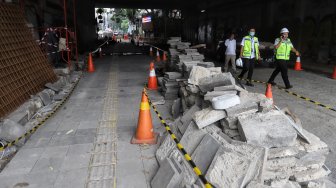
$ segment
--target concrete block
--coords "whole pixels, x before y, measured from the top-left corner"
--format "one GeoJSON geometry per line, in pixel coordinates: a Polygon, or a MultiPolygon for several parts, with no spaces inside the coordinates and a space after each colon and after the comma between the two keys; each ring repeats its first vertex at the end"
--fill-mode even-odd
{"type": "MultiPolygon", "coordinates": [[[[17,138],[25,134],[25,128],[21,125],[9,119],[5,119],[3,122],[3,124],[0,128],[0,138],[8,142],[14,141],[17,138]]],[[[21,145],[24,143],[24,139],[22,139],[22,141],[18,144],[21,145]]]]}
{"type": "Polygon", "coordinates": [[[295,157],[285,157],[287,158],[282,158],[272,159],[267,161],[266,164],[265,168],[270,171],[289,171],[293,168],[295,167],[297,161],[295,157]]]}
{"type": "Polygon", "coordinates": [[[232,187],[241,188],[247,186],[247,177],[250,171],[254,171],[253,167],[251,164],[251,160],[245,156],[234,151],[223,147],[220,147],[217,152],[206,174],[206,177],[210,183],[211,183],[216,187],[232,187]]]}
{"type": "Polygon", "coordinates": [[[43,91],[39,93],[38,94],[38,95],[41,99],[43,103],[45,106],[50,104],[52,101],[48,93],[44,91],[43,91]]]}
{"type": "Polygon", "coordinates": [[[248,188],[270,188],[270,186],[266,185],[262,184],[264,183],[255,182],[257,181],[252,181],[245,187],[248,188]]]}
{"type": "Polygon", "coordinates": [[[204,100],[208,100],[210,101],[215,97],[216,97],[224,95],[236,95],[237,93],[237,91],[210,91],[212,92],[207,92],[205,96],[204,94],[204,100]]]}
{"type": "Polygon", "coordinates": [[[205,109],[204,109],[195,113],[193,118],[199,129],[200,129],[222,119],[226,117],[226,113],[224,111],[220,110],[214,110],[214,109],[210,107],[205,109]]]}
{"type": "Polygon", "coordinates": [[[274,109],[273,102],[271,99],[265,99],[261,100],[258,104],[258,112],[264,112],[262,113],[268,112],[274,109]]]}
{"type": "Polygon", "coordinates": [[[236,114],[233,116],[229,116],[221,120],[220,122],[222,126],[227,128],[230,129],[238,129],[237,125],[238,123],[238,117],[240,116],[244,116],[249,115],[257,112],[255,110],[254,108],[253,110],[251,110],[241,113],[236,114]]]}
{"type": "Polygon", "coordinates": [[[214,91],[238,91],[247,93],[247,90],[244,89],[236,85],[226,85],[228,86],[224,86],[214,87],[214,91]]]}
{"type": "Polygon", "coordinates": [[[168,156],[175,147],[176,149],[176,144],[172,139],[170,135],[166,135],[165,139],[164,140],[157,150],[156,153],[156,157],[160,165],[161,165],[165,162],[164,161],[168,156]]]}
{"type": "Polygon", "coordinates": [[[319,152],[310,152],[312,153],[307,153],[307,154],[299,158],[298,159],[294,169],[295,173],[296,172],[304,171],[310,169],[317,169],[322,168],[323,164],[324,165],[326,158],[326,156],[325,156],[319,152]]]}
{"type": "Polygon", "coordinates": [[[165,77],[169,79],[174,79],[174,80],[182,77],[181,73],[177,72],[165,72],[164,78],[165,77]]]}
{"type": "Polygon", "coordinates": [[[208,68],[213,67],[215,66],[213,62],[201,62],[196,65],[200,66],[208,68]]]}
{"type": "Polygon", "coordinates": [[[260,113],[253,116],[238,117],[238,129],[243,139],[250,143],[262,146],[269,148],[275,147],[279,147],[294,146],[296,142],[297,134],[295,130],[287,119],[278,111],[270,111],[270,112],[263,114],[260,113]]]}
{"type": "Polygon", "coordinates": [[[193,66],[191,71],[190,74],[188,81],[189,84],[198,85],[199,85],[199,80],[206,77],[210,76],[211,72],[207,68],[199,66],[193,66]]]}
{"type": "Polygon", "coordinates": [[[282,180],[278,181],[274,181],[271,183],[271,187],[274,188],[301,188],[301,185],[299,183],[291,181],[285,180],[282,180]]]}
{"type": "Polygon", "coordinates": [[[231,138],[233,138],[237,136],[241,136],[240,135],[237,129],[223,129],[223,132],[231,138]]]}
{"type": "Polygon", "coordinates": [[[180,141],[180,142],[188,153],[191,155],[199,144],[203,138],[207,133],[206,131],[202,129],[198,129],[194,122],[192,120],[182,137],[180,141]]]}
{"type": "Polygon", "coordinates": [[[59,101],[63,100],[66,96],[66,94],[56,94],[58,95],[54,95],[53,100],[55,101],[59,101]]]}
{"type": "Polygon", "coordinates": [[[294,146],[290,147],[282,147],[274,148],[270,148],[268,152],[268,159],[282,158],[287,157],[291,157],[297,155],[299,152],[299,148],[294,146]]]}
{"type": "Polygon", "coordinates": [[[182,124],[182,122],[178,123],[178,126],[177,127],[181,134],[183,135],[188,127],[192,124],[195,126],[197,125],[193,122],[195,121],[191,121],[189,122],[191,123],[187,124],[188,123],[182,124]]]}
{"type": "Polygon", "coordinates": [[[235,85],[235,80],[231,74],[232,73],[222,73],[218,74],[214,74],[200,79],[199,82],[199,86],[201,90],[202,91],[204,92],[213,90],[214,88],[215,87],[229,85],[235,85]]]}
{"type": "Polygon", "coordinates": [[[226,109],[240,104],[240,99],[237,95],[227,94],[228,95],[224,95],[212,98],[211,103],[212,103],[212,107],[217,110],[222,109],[226,109]]]}
{"type": "Polygon", "coordinates": [[[172,105],[172,115],[175,120],[179,115],[180,117],[181,109],[181,99],[179,98],[175,100],[174,101],[172,105]]]}
{"type": "Polygon", "coordinates": [[[153,178],[151,182],[151,187],[154,188],[160,188],[162,187],[173,188],[177,187],[180,183],[182,179],[182,170],[180,164],[175,161],[168,158],[160,165],[160,166],[159,170],[153,178]]]}
{"type": "Polygon", "coordinates": [[[197,105],[193,105],[189,110],[185,112],[181,118],[181,122],[186,125],[189,125],[190,121],[192,120],[195,113],[201,110],[197,105]]]}
{"type": "Polygon", "coordinates": [[[305,182],[314,180],[322,178],[327,176],[332,172],[324,165],[323,164],[322,168],[316,169],[307,169],[309,170],[294,173],[290,178],[292,180],[300,183],[301,182],[305,182]]]}
{"type": "Polygon", "coordinates": [[[191,84],[189,84],[186,86],[186,90],[190,92],[195,94],[199,93],[199,89],[198,86],[191,84]]]}
{"type": "Polygon", "coordinates": [[[257,112],[258,110],[258,104],[256,102],[252,102],[242,103],[242,101],[241,100],[241,104],[225,109],[225,111],[228,117],[237,116],[237,114],[240,114],[245,112],[252,111],[257,112]]]}
{"type": "Polygon", "coordinates": [[[207,134],[203,137],[203,138],[199,145],[197,147],[192,154],[192,157],[195,163],[200,169],[203,174],[207,174],[206,173],[214,157],[217,152],[218,148],[220,147],[220,143],[214,138],[211,135],[207,134]]]}
{"type": "Polygon", "coordinates": [[[44,85],[46,86],[45,87],[49,88],[50,89],[51,89],[57,93],[59,92],[61,88],[56,84],[48,83],[44,85]]]}
{"type": "Polygon", "coordinates": [[[327,144],[322,141],[318,137],[304,129],[302,129],[302,131],[307,138],[308,138],[311,143],[309,144],[304,141],[300,138],[296,141],[298,141],[298,145],[302,147],[305,151],[309,152],[322,151],[326,153],[330,152],[328,147],[327,144]]]}
{"type": "Polygon", "coordinates": [[[223,129],[219,128],[219,122],[216,122],[216,123],[209,125],[203,129],[206,131],[210,134],[215,133],[219,133],[223,131],[221,130],[223,129]]]}
{"type": "Polygon", "coordinates": [[[305,181],[305,183],[301,183],[301,185],[306,186],[308,188],[336,188],[336,184],[329,180],[327,179],[329,178],[322,178],[320,179],[311,181],[306,183],[305,181]]]}
{"type": "Polygon", "coordinates": [[[190,165],[183,157],[182,153],[180,153],[180,154],[183,159],[179,161],[182,168],[183,176],[181,184],[182,185],[181,187],[185,186],[185,187],[189,186],[193,186],[193,185],[196,181],[198,177],[195,173],[190,165]]]}

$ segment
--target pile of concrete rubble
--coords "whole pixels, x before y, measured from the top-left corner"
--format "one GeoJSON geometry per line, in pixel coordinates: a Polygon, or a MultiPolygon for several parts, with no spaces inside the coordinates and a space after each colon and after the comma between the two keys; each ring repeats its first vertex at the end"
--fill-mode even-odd
{"type": "MultiPolygon", "coordinates": [[[[0,121],[0,143],[3,145],[16,139],[32,129],[32,128],[38,124],[38,119],[45,117],[56,108],[66,96],[70,93],[73,86],[80,79],[81,72],[74,72],[70,73],[67,68],[65,69],[54,69],[59,79],[54,83],[49,83],[45,84],[45,89],[33,96],[31,96],[31,99],[26,102],[2,121],[0,121]]],[[[22,146],[25,142],[27,138],[22,138],[19,142],[3,151],[0,152],[1,158],[5,158],[15,152],[18,146],[22,146]]],[[[3,161],[0,158],[0,168],[3,161]]]]}
{"type": "MultiPolygon", "coordinates": [[[[236,85],[236,81],[230,73],[222,73],[220,67],[216,68],[212,66],[200,66],[196,64],[188,65],[184,62],[182,64],[186,67],[173,75],[182,75],[185,79],[176,78],[174,85],[177,90],[179,98],[173,101],[172,114],[176,121],[169,123],[172,131],[205,177],[213,186],[220,188],[236,188],[247,187],[251,188],[272,187],[330,187],[335,186],[328,178],[330,171],[324,164],[329,151],[328,146],[316,136],[303,128],[299,119],[287,109],[279,109],[273,105],[273,101],[262,94],[252,93],[236,85]]],[[[151,183],[152,188],[163,187],[205,187],[202,183],[177,147],[175,142],[167,134],[155,154],[160,166],[151,183]]],[[[173,78],[169,76],[171,83],[173,78]]]]}

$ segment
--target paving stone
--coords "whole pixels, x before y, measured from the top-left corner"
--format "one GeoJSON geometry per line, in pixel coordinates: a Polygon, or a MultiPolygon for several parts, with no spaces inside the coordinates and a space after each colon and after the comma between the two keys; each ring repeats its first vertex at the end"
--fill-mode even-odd
{"type": "Polygon", "coordinates": [[[235,95],[238,93],[235,91],[210,91],[205,94],[207,95],[204,95],[204,100],[208,100],[211,101],[211,99],[214,99],[212,98],[224,95],[235,95]]]}
{"type": "Polygon", "coordinates": [[[225,129],[224,127],[223,131],[225,134],[232,138],[238,136],[240,136],[239,131],[236,129],[225,129]]]}
{"type": "Polygon", "coordinates": [[[250,159],[245,156],[234,151],[226,148],[220,147],[217,152],[206,174],[206,177],[210,183],[211,183],[216,187],[245,187],[247,183],[246,179],[250,171],[254,171],[254,167],[251,163],[250,159]]]}
{"type": "Polygon", "coordinates": [[[295,157],[285,157],[287,158],[283,158],[271,159],[266,162],[266,164],[265,168],[270,171],[289,171],[293,168],[295,167],[297,161],[295,157]]]}
{"type": "Polygon", "coordinates": [[[235,80],[232,76],[231,73],[219,73],[221,74],[216,74],[205,77],[200,79],[199,82],[199,86],[201,90],[202,91],[204,92],[213,90],[214,88],[215,87],[229,85],[235,85],[235,80]]]}
{"type": "Polygon", "coordinates": [[[263,184],[264,183],[255,182],[257,181],[252,181],[245,187],[248,188],[269,188],[271,187],[263,184]]]}
{"type": "Polygon", "coordinates": [[[222,86],[216,87],[215,86],[214,91],[238,91],[247,93],[247,90],[244,89],[236,85],[230,85],[226,86],[222,86]]]}
{"type": "Polygon", "coordinates": [[[328,145],[324,142],[320,140],[320,138],[304,129],[302,129],[302,131],[307,138],[308,138],[311,143],[309,144],[304,141],[300,138],[297,141],[297,145],[299,146],[304,150],[308,152],[322,151],[323,152],[328,153],[329,151],[328,145]]]}
{"type": "Polygon", "coordinates": [[[203,174],[206,174],[207,171],[217,151],[220,146],[220,143],[214,138],[211,135],[207,134],[203,137],[203,138],[199,145],[197,147],[192,153],[192,157],[195,163],[199,168],[203,174]]]}
{"type": "Polygon", "coordinates": [[[155,176],[153,178],[151,182],[151,187],[154,188],[160,188],[162,187],[173,188],[177,187],[180,183],[182,179],[182,169],[179,163],[172,159],[167,158],[162,164],[159,169],[155,176]]]}
{"type": "Polygon", "coordinates": [[[278,181],[274,181],[271,183],[271,187],[278,188],[276,187],[291,188],[301,188],[301,185],[299,183],[291,181],[285,180],[282,180],[278,181]]]}
{"type": "Polygon", "coordinates": [[[57,93],[59,92],[61,88],[56,84],[48,83],[44,85],[46,86],[45,87],[49,88],[50,89],[51,89],[57,93]]]}
{"type": "Polygon", "coordinates": [[[285,157],[289,157],[297,155],[299,152],[299,148],[294,146],[292,147],[282,147],[274,148],[270,148],[268,152],[268,159],[281,158],[285,157]]]}
{"type": "Polygon", "coordinates": [[[200,129],[209,125],[216,122],[217,121],[226,117],[226,115],[225,111],[221,110],[214,110],[214,109],[210,107],[205,109],[204,109],[195,113],[193,118],[199,129],[200,129]]]}
{"type": "Polygon", "coordinates": [[[158,149],[157,148],[156,154],[156,158],[158,161],[160,165],[162,165],[164,161],[168,156],[175,147],[176,149],[176,144],[172,139],[170,135],[166,135],[165,139],[164,140],[158,149]]]}
{"type": "Polygon", "coordinates": [[[211,72],[207,68],[199,66],[193,66],[191,71],[190,74],[188,81],[189,84],[199,85],[199,80],[202,78],[210,76],[211,72]]]}
{"type": "Polygon", "coordinates": [[[326,160],[326,156],[325,156],[320,152],[310,152],[312,153],[307,153],[307,154],[297,159],[297,162],[294,169],[295,172],[303,171],[309,169],[317,169],[322,168],[326,160]]]}
{"type": "Polygon", "coordinates": [[[172,115],[175,120],[180,114],[181,112],[181,99],[179,98],[175,100],[174,101],[172,107],[172,115]]]}
{"type": "Polygon", "coordinates": [[[322,166],[322,168],[316,169],[307,169],[309,170],[294,173],[293,175],[290,179],[294,181],[301,182],[305,182],[322,178],[328,176],[331,172],[326,166],[322,166]]]}
{"type": "Polygon", "coordinates": [[[206,134],[206,133],[207,132],[202,129],[198,129],[194,122],[192,121],[187,128],[185,132],[180,141],[180,142],[183,146],[189,155],[191,155],[199,144],[203,138],[206,134]]]}
{"type": "Polygon", "coordinates": [[[239,114],[250,111],[254,111],[257,112],[258,110],[258,104],[256,102],[252,102],[242,103],[242,100],[241,103],[238,105],[225,109],[225,111],[228,117],[237,116],[239,114]]]}
{"type": "Polygon", "coordinates": [[[227,95],[223,95],[216,97],[215,97],[211,99],[212,107],[217,110],[220,109],[226,109],[240,104],[240,99],[237,95],[233,94],[225,94],[227,95]]]}
{"type": "Polygon", "coordinates": [[[197,105],[193,105],[189,110],[185,112],[181,118],[181,120],[182,124],[187,125],[189,125],[190,121],[192,120],[195,113],[201,110],[197,105]]]}
{"type": "Polygon", "coordinates": [[[49,95],[46,91],[41,91],[43,92],[38,93],[38,95],[41,99],[43,103],[45,106],[50,104],[52,101],[49,95]]]}
{"type": "Polygon", "coordinates": [[[296,132],[288,120],[278,111],[273,111],[263,114],[254,114],[253,116],[249,115],[244,117],[238,117],[238,129],[243,139],[249,143],[263,146],[268,148],[275,147],[279,147],[294,146],[296,142],[297,134],[296,132]]]}

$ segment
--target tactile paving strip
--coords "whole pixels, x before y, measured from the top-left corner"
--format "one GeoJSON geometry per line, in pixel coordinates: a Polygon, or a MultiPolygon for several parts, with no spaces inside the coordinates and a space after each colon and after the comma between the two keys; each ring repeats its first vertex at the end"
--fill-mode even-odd
{"type": "Polygon", "coordinates": [[[117,150],[117,134],[116,130],[118,109],[118,69],[117,65],[112,65],[110,71],[107,91],[106,91],[104,100],[103,113],[100,119],[96,135],[93,152],[91,156],[89,167],[89,171],[86,186],[88,188],[116,187],[116,172],[117,150]]]}
{"type": "Polygon", "coordinates": [[[42,52],[32,35],[29,29],[26,25],[24,16],[19,6],[8,3],[0,3],[0,81],[0,117],[3,117],[14,110],[30,97],[30,95],[35,94],[42,89],[45,83],[55,81],[56,77],[46,57],[42,52]]]}

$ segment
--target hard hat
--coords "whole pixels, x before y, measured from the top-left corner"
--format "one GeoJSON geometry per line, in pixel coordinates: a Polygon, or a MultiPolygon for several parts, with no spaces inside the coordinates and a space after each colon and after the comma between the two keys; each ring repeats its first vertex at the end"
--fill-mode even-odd
{"type": "Polygon", "coordinates": [[[236,61],[236,65],[239,67],[243,67],[243,63],[241,58],[238,58],[236,61]]]}
{"type": "Polygon", "coordinates": [[[289,30],[286,28],[282,28],[280,32],[280,34],[283,33],[289,33],[289,30]]]}

